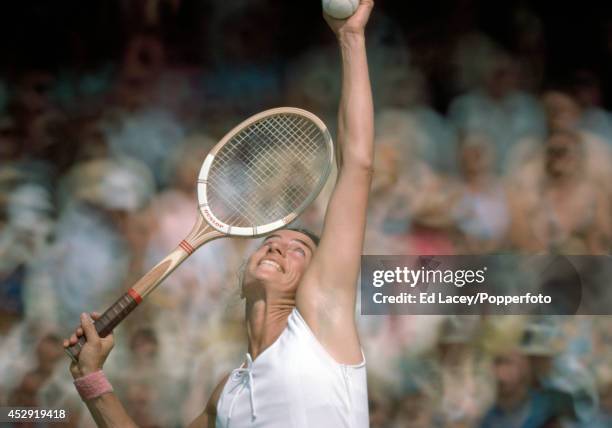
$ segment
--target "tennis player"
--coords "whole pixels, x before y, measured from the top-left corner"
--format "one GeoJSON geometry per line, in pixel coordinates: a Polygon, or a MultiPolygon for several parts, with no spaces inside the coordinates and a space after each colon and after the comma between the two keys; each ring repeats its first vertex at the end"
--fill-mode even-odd
{"type": "MultiPolygon", "coordinates": [[[[202,414],[189,426],[211,428],[246,427],[289,428],[361,428],[369,426],[365,363],[355,323],[355,303],[373,161],[373,108],[366,56],[364,29],[373,6],[372,0],[361,0],[356,13],[346,20],[325,19],[336,35],[341,49],[343,85],[338,118],[339,176],[327,210],[321,239],[304,230],[286,229],[270,234],[248,260],[243,277],[242,294],[246,301],[246,322],[248,337],[248,352],[244,364],[220,381],[202,414]]],[[[78,388],[98,425],[123,428],[135,426],[103,376],[101,368],[113,344],[112,335],[100,339],[89,317],[83,313],[80,327],[63,346],[75,344],[79,335],[86,334],[87,342],[80,353],[78,363],[72,363],[71,370],[78,388]]]]}

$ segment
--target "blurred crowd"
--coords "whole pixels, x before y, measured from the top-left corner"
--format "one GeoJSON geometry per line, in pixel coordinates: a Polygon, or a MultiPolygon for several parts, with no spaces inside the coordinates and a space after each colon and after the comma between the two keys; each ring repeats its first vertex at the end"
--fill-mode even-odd
{"type": "MultiPolygon", "coordinates": [[[[340,66],[335,43],[328,34],[311,34],[311,43],[288,58],[279,55],[275,12],[264,13],[253,1],[217,2],[208,10],[207,59],[204,65],[178,60],[162,28],[183,12],[181,0],[125,2],[126,21],[138,29],[127,36],[119,59],[51,68],[38,65],[0,74],[0,406],[38,406],[69,409],[71,426],[88,427],[94,424],[73,387],[60,340],[75,328],[82,311],[102,310],[186,237],[196,217],[195,179],[207,151],[238,122],[263,109],[287,104],[307,109],[321,117],[333,131],[340,88],[340,66]],[[256,20],[264,32],[249,25],[256,20]]],[[[612,114],[604,108],[601,77],[592,69],[573,69],[554,81],[545,79],[537,15],[527,13],[525,43],[533,48],[516,52],[503,48],[487,35],[473,31],[458,34],[434,61],[407,42],[394,17],[385,14],[381,8],[368,29],[368,48],[376,108],[376,155],[365,247],[365,254],[573,254],[608,255],[612,247],[612,114]],[[433,108],[435,75],[445,70],[448,108],[433,108]]],[[[469,428],[612,427],[612,316],[357,316],[368,366],[372,428],[435,427],[469,428]]],[[[239,286],[241,266],[258,242],[249,240],[217,240],[194,253],[115,333],[116,345],[104,369],[131,416],[142,427],[183,427],[201,412],[215,384],[243,361],[246,343],[239,286]]],[[[300,220],[301,225],[319,233],[331,184],[300,220]]],[[[612,299],[612,291],[602,290],[601,299],[612,299]]]]}

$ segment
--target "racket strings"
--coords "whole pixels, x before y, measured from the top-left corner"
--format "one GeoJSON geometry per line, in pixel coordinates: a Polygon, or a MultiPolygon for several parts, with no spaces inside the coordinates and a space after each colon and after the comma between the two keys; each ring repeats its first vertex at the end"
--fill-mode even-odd
{"type": "MultiPolygon", "coordinates": [[[[265,180],[273,180],[275,175],[278,176],[276,168],[271,167],[274,165],[278,165],[282,162],[287,162],[288,160],[282,157],[282,151],[269,151],[269,148],[264,146],[264,144],[258,144],[255,156],[258,159],[265,159],[263,161],[253,163],[254,168],[250,170],[245,168],[242,172],[246,173],[248,177],[255,181],[258,185],[262,186],[266,183],[275,184],[265,180]],[[260,158],[262,152],[269,153],[266,158],[260,158]]],[[[238,194],[231,194],[229,200],[235,211],[241,205],[251,206],[256,205],[254,211],[263,211],[267,209],[270,216],[277,218],[284,213],[285,208],[282,205],[277,207],[270,212],[270,208],[274,208],[260,199],[256,199],[246,200],[238,194]]],[[[286,196],[295,194],[295,189],[290,189],[284,192],[287,205],[296,205],[297,198],[294,196],[288,200],[286,196]]],[[[276,188],[272,188],[274,194],[282,193],[282,189],[278,188],[278,183],[276,183],[276,188]]],[[[239,216],[235,214],[230,218],[234,223],[239,216]]],[[[237,177],[234,169],[234,174],[230,175],[235,183],[237,177]]],[[[253,222],[262,223],[266,219],[254,219],[253,222]]],[[[276,201],[282,200],[282,197],[276,197],[276,201]]],[[[252,131],[250,137],[254,137],[252,131]]],[[[268,125],[267,129],[272,129],[268,125]]]]}
{"type": "Polygon", "coordinates": [[[268,117],[253,124],[241,131],[223,146],[216,155],[208,179],[208,196],[210,209],[221,221],[231,226],[248,227],[267,224],[285,217],[298,209],[317,187],[325,173],[324,165],[328,160],[327,141],[323,132],[316,124],[304,117],[291,114],[282,114],[268,117]]]}

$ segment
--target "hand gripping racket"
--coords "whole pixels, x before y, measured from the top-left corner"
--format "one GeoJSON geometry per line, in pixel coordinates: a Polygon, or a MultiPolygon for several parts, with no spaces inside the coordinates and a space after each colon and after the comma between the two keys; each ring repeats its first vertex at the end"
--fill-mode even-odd
{"type": "MultiPolygon", "coordinates": [[[[99,335],[105,338],[152,291],[178,266],[198,248],[209,241],[226,236],[255,237],[270,233],[289,224],[316,198],[326,181],[332,168],[334,151],[331,137],[324,123],[312,113],[295,108],[278,108],[262,112],[244,121],[229,132],[208,154],[200,170],[197,185],[197,192],[200,215],[188,236],[180,242],[178,247],[140,279],[93,323],[99,335]]],[[[85,336],[81,336],[78,342],[65,350],[75,362],[86,340],[85,336]]]]}

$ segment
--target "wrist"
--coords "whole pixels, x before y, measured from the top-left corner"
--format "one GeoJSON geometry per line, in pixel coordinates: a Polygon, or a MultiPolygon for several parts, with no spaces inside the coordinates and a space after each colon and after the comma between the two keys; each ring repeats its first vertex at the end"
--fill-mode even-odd
{"type": "Polygon", "coordinates": [[[71,366],[71,374],[74,380],[75,380],[88,375],[97,371],[102,370],[102,368],[81,368],[77,366],[73,368],[71,366]]]}
{"type": "Polygon", "coordinates": [[[101,369],[74,379],[74,384],[83,401],[88,401],[97,398],[106,393],[113,392],[112,386],[101,369]]]}
{"type": "Polygon", "coordinates": [[[365,41],[365,35],[363,31],[355,31],[347,30],[349,31],[344,31],[337,33],[337,38],[341,46],[349,46],[357,44],[362,45],[365,41]]]}

